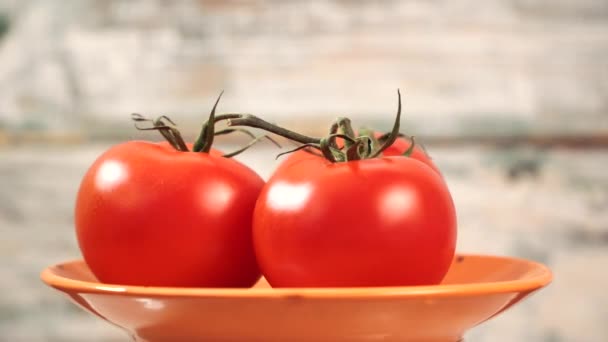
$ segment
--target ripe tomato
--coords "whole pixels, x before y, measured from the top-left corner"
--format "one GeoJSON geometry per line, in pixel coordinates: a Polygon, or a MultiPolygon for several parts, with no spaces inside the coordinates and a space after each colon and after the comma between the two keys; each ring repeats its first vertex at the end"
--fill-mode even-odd
{"type": "Polygon", "coordinates": [[[337,163],[331,163],[320,157],[306,155],[280,166],[267,182],[258,199],[254,215],[253,238],[258,264],[269,283],[276,287],[313,287],[382,286],[437,284],[444,278],[454,256],[456,239],[456,214],[451,196],[443,177],[423,162],[409,157],[391,156],[337,163]]]}
{"type": "Polygon", "coordinates": [[[260,278],[251,240],[252,217],[256,199],[264,184],[263,180],[253,171],[237,161],[221,157],[221,152],[214,150],[209,153],[179,152],[166,143],[134,141],[114,146],[101,155],[87,171],[80,185],[75,208],[75,218],[77,239],[84,258],[91,270],[101,282],[148,286],[224,287],[250,287],[260,278]]]}

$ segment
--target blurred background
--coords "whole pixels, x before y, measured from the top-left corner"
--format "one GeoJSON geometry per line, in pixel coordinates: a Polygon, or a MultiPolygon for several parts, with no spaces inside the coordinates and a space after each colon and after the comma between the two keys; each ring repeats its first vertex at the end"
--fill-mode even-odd
{"type": "MultiPolygon", "coordinates": [[[[312,135],[324,134],[335,116],[350,116],[356,125],[388,129],[396,111],[396,88],[404,93],[403,131],[419,137],[444,173],[457,205],[459,224],[458,251],[524,257],[548,264],[555,273],[555,282],[520,305],[469,333],[467,341],[608,342],[608,153],[608,4],[605,0],[371,1],[356,0],[296,1],[229,0],[225,1],[118,1],[96,0],[64,1],[5,1],[0,1],[0,341],[123,341],[127,335],[87,314],[41,283],[38,273],[49,264],[80,257],[73,229],[73,205],[80,178],[96,156],[113,144],[130,139],[160,139],[156,134],[135,131],[128,115],[136,111],[154,117],[167,113],[188,138],[194,137],[220,91],[226,90],[218,112],[251,112],[312,135]]],[[[266,178],[272,171],[279,150],[266,142],[239,156],[266,178]]],[[[222,137],[219,147],[231,148],[243,141],[222,137]]]]}

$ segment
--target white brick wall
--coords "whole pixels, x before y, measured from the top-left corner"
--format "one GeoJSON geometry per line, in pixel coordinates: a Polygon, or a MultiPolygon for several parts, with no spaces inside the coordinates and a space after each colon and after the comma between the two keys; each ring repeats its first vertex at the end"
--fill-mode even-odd
{"type": "Polygon", "coordinates": [[[91,0],[74,2],[33,1],[4,4],[11,19],[10,30],[0,44],[0,123],[12,129],[36,126],[82,131],[92,129],[92,122],[124,127],[129,112],[172,113],[180,122],[199,122],[221,88],[227,91],[221,110],[253,111],[287,123],[297,114],[326,125],[336,115],[351,115],[364,121],[388,125],[395,108],[395,88],[405,90],[406,123],[419,134],[458,134],[470,132],[597,132],[608,128],[608,4],[601,0],[567,1],[335,1],[111,1],[91,0]]]}

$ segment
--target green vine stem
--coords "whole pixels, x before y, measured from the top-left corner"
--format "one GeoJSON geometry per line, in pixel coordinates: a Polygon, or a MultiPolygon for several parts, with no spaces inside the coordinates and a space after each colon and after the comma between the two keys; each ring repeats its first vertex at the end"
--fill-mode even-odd
{"type": "Polygon", "coordinates": [[[240,117],[227,119],[227,126],[244,126],[261,129],[266,131],[303,144],[311,143],[314,144],[320,144],[321,140],[320,138],[309,137],[301,134],[270,123],[252,114],[245,114],[240,117]]]}
{"type": "Polygon", "coordinates": [[[131,116],[132,120],[135,121],[135,128],[142,131],[149,130],[156,130],[160,132],[163,136],[176,150],[185,152],[189,151],[187,146],[179,131],[175,128],[175,124],[170,118],[166,116],[162,116],[154,120],[148,119],[141,115],[142,114],[134,113],[131,116]],[[143,128],[137,124],[141,122],[148,122],[152,123],[152,127],[143,128]],[[170,123],[171,126],[166,124],[165,121],[170,123]]]}
{"type": "Polygon", "coordinates": [[[240,154],[241,153],[247,150],[254,145],[263,139],[267,139],[274,143],[278,148],[282,147],[277,142],[270,137],[266,135],[264,135],[255,138],[246,145],[242,147],[237,150],[230,153],[224,154],[223,157],[230,158],[240,154]]]}
{"type": "Polygon", "coordinates": [[[325,138],[321,139],[320,147],[321,151],[325,157],[329,160],[333,162],[338,162],[347,161],[348,157],[338,148],[336,148],[335,139],[340,138],[344,139],[346,145],[347,142],[351,146],[357,142],[357,140],[345,134],[335,133],[336,134],[331,134],[325,138]]]}
{"type": "Polygon", "coordinates": [[[215,112],[218,104],[223,94],[223,90],[218,97],[209,115],[208,122],[207,124],[203,125],[203,128],[193,146],[193,152],[203,152],[207,153],[210,151],[214,141],[215,119],[215,112]],[[213,124],[208,124],[210,122],[213,124]]]}
{"type": "MultiPolygon", "coordinates": [[[[245,151],[263,139],[267,139],[280,148],[280,144],[267,135],[257,137],[249,131],[242,128],[231,128],[215,131],[215,124],[209,124],[209,122],[215,123],[219,119],[223,120],[238,116],[232,115],[222,115],[215,118],[215,111],[223,93],[223,90],[218,97],[210,114],[208,121],[204,124],[200,134],[193,147],[193,152],[201,152],[208,153],[213,145],[214,137],[220,135],[224,135],[239,132],[249,136],[254,139],[246,145],[235,151],[223,155],[223,157],[230,158],[235,156],[245,151]]],[[[138,113],[132,113],[131,117],[137,130],[158,130],[174,149],[184,152],[189,152],[187,145],[175,124],[170,118],[164,115],[155,120],[149,119],[138,113]],[[141,127],[139,124],[143,122],[151,123],[152,127],[141,127]]]]}
{"type": "MultiPolygon", "coordinates": [[[[411,142],[410,146],[408,147],[408,151],[411,147],[413,149],[412,145],[414,144],[420,148],[428,158],[431,158],[425,146],[417,141],[413,141],[416,139],[415,138],[414,136],[410,136],[403,134],[399,133],[398,137],[403,138],[405,138],[411,142]]],[[[382,135],[377,139],[381,142],[384,142],[387,138],[390,133],[390,132],[382,135]]],[[[407,151],[405,151],[404,156],[405,154],[407,151]]]]}
{"type": "Polygon", "coordinates": [[[318,156],[323,156],[314,152],[310,151],[310,147],[315,149],[320,150],[320,149],[319,145],[309,143],[311,144],[303,144],[293,149],[277,154],[276,158],[274,159],[277,159],[284,155],[290,154],[300,150],[304,150],[310,153],[314,154],[318,156]]]}
{"type": "MultiPolygon", "coordinates": [[[[193,152],[208,152],[213,142],[215,124],[225,120],[228,127],[244,127],[257,128],[301,144],[306,147],[300,147],[293,150],[291,152],[307,147],[312,147],[320,151],[326,159],[332,162],[342,162],[346,161],[373,158],[380,156],[385,149],[392,145],[399,136],[401,113],[401,93],[397,89],[398,99],[398,110],[392,130],[388,133],[384,139],[376,139],[373,134],[357,136],[352,128],[350,118],[338,118],[330,129],[330,133],[327,137],[319,138],[304,135],[268,122],[252,114],[238,113],[214,114],[222,94],[217,99],[207,121],[204,125],[194,145],[193,152]],[[340,148],[336,143],[336,138],[343,138],[345,147],[340,148]]],[[[277,157],[286,154],[281,152],[277,157]]]]}
{"type": "Polygon", "coordinates": [[[396,140],[398,138],[400,126],[401,108],[402,107],[401,102],[401,97],[400,90],[397,90],[398,94],[398,109],[394,125],[392,130],[390,134],[387,138],[385,142],[381,146],[381,147],[374,152],[371,157],[374,158],[379,156],[384,150],[392,145],[396,140]]]}
{"type": "Polygon", "coordinates": [[[413,135],[411,138],[411,143],[407,150],[405,151],[404,152],[402,155],[408,157],[413,153],[416,143],[415,138],[413,135]]]}
{"type": "Polygon", "coordinates": [[[370,150],[374,150],[380,147],[380,143],[379,139],[376,138],[375,133],[372,129],[366,128],[360,128],[359,131],[360,136],[365,136],[369,137],[370,141],[370,150]]]}
{"type": "MultiPolygon", "coordinates": [[[[340,118],[337,120],[337,124],[339,128],[343,134],[350,137],[354,139],[356,138],[354,131],[352,128],[351,120],[348,118],[340,118]]],[[[344,142],[344,146],[346,149],[348,151],[352,145],[356,144],[359,145],[354,141],[345,140],[344,142]]]]}

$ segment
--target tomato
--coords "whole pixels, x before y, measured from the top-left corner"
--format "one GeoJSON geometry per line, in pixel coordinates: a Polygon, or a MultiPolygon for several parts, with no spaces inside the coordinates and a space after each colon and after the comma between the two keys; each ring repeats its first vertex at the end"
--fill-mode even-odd
{"type": "Polygon", "coordinates": [[[439,283],[446,274],[454,255],[456,239],[456,214],[451,195],[443,177],[425,163],[410,157],[391,156],[336,163],[309,154],[299,156],[280,166],[267,182],[258,199],[254,213],[253,240],[258,263],[268,282],[275,287],[327,287],[427,285],[439,283]]]}
{"type": "Polygon", "coordinates": [[[101,282],[130,285],[196,287],[250,287],[261,277],[252,246],[252,217],[256,199],[264,184],[263,180],[251,169],[235,160],[221,157],[221,152],[213,150],[209,153],[179,152],[166,143],[131,141],[114,146],[99,156],[83,177],[77,196],[75,210],[76,236],[84,258],[93,273],[101,282]]]}

